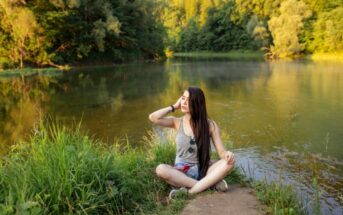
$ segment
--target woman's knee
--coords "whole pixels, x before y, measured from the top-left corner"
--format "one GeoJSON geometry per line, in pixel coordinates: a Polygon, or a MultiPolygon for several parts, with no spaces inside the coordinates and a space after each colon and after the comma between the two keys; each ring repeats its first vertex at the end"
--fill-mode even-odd
{"type": "Polygon", "coordinates": [[[156,167],[155,171],[157,176],[161,178],[167,179],[168,177],[168,165],[164,164],[160,164],[156,167]]]}

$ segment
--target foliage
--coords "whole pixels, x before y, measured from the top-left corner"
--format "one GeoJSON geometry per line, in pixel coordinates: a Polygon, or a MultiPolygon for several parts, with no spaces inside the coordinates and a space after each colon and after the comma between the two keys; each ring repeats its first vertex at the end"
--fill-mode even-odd
{"type": "Polygon", "coordinates": [[[343,6],[334,9],[330,11],[319,14],[317,21],[314,23],[313,36],[314,39],[312,43],[312,50],[316,50],[318,52],[333,52],[342,51],[343,49],[343,6]]]}
{"type": "Polygon", "coordinates": [[[261,48],[268,51],[267,56],[274,58],[291,58],[300,57],[303,53],[324,52],[329,53],[338,52],[342,52],[342,29],[341,24],[343,23],[341,14],[342,0],[315,0],[317,1],[303,0],[296,1],[290,0],[221,0],[213,1],[201,0],[179,1],[180,0],[167,1],[159,0],[164,3],[165,8],[160,16],[168,33],[167,44],[169,50],[185,52],[194,51],[225,51],[237,49],[241,49],[248,50],[261,48]]]}
{"type": "Polygon", "coordinates": [[[92,61],[101,62],[120,62],[135,59],[156,59],[164,56],[163,50],[180,51],[224,51],[241,49],[248,50],[255,50],[260,49],[269,50],[269,56],[273,58],[291,58],[300,56],[305,53],[327,53],[342,52],[342,0],[234,0],[138,0],[134,1],[116,0],[11,0],[1,0],[0,5],[0,68],[7,68],[29,66],[53,66],[61,68],[60,64],[81,63],[92,61]]]}
{"type": "Polygon", "coordinates": [[[199,32],[198,26],[194,20],[191,20],[188,25],[180,34],[180,40],[178,46],[177,51],[190,51],[197,50],[198,46],[198,40],[197,36],[199,32]]]}
{"type": "Polygon", "coordinates": [[[201,25],[198,20],[198,17],[194,17],[190,20],[185,28],[181,30],[180,34],[180,38],[178,43],[175,49],[178,51],[192,51],[201,50],[220,51],[224,51],[242,49],[253,49],[256,47],[256,43],[254,41],[243,27],[237,24],[230,20],[230,18],[234,12],[234,6],[231,2],[223,5],[218,9],[211,8],[207,10],[207,20],[201,25]]]}
{"type": "Polygon", "coordinates": [[[295,215],[306,214],[294,192],[292,190],[290,186],[282,186],[276,183],[267,184],[266,182],[253,182],[252,185],[256,192],[256,194],[260,201],[268,206],[267,210],[267,214],[274,214],[295,215]]]}
{"type": "Polygon", "coordinates": [[[270,38],[270,33],[267,27],[267,24],[265,20],[258,18],[258,16],[254,15],[249,19],[249,20],[246,25],[246,30],[250,36],[254,39],[255,42],[258,47],[266,47],[271,43],[270,38]]]}
{"type": "Polygon", "coordinates": [[[311,11],[307,7],[304,2],[296,0],[286,0],[281,4],[280,9],[280,15],[271,18],[268,22],[269,28],[272,34],[273,38],[273,45],[270,49],[270,54],[272,58],[287,58],[296,56],[300,54],[304,49],[305,45],[299,42],[298,36],[303,28],[303,24],[305,19],[311,16],[311,11]]]}
{"type": "Polygon", "coordinates": [[[244,12],[240,13],[239,6],[235,1],[223,0],[212,1],[202,0],[193,0],[189,1],[175,1],[165,2],[166,8],[162,14],[162,20],[168,32],[167,46],[172,50],[177,51],[223,51],[243,49],[248,50],[253,50],[270,44],[270,34],[267,28],[267,24],[266,20],[257,16],[249,15],[244,12]]]}
{"type": "Polygon", "coordinates": [[[174,157],[174,147],[170,144],[157,145],[151,146],[149,151],[142,151],[128,147],[124,148],[117,146],[109,147],[80,134],[79,128],[75,129],[72,133],[62,126],[53,125],[45,127],[41,125],[36,131],[29,142],[19,144],[13,147],[9,155],[1,159],[0,174],[0,214],[53,214],[78,213],[99,214],[103,213],[110,214],[118,214],[151,211],[158,207],[162,199],[167,193],[167,185],[158,179],[154,173],[154,169],[159,162],[171,162],[174,157]]]}
{"type": "Polygon", "coordinates": [[[43,49],[39,48],[44,44],[44,38],[42,35],[43,30],[37,22],[35,17],[32,11],[25,6],[22,1],[16,0],[17,1],[4,0],[0,2],[0,18],[1,22],[0,29],[0,44],[4,47],[0,49],[1,58],[6,58],[15,64],[19,64],[22,69],[24,61],[30,61],[37,62],[44,61],[43,56],[47,54],[43,49]]]}
{"type": "Polygon", "coordinates": [[[235,0],[236,6],[237,4],[237,9],[238,11],[241,15],[242,16],[247,13],[252,13],[262,18],[266,17],[270,17],[274,15],[277,15],[277,10],[280,6],[280,4],[285,0],[235,0]]]}
{"type": "Polygon", "coordinates": [[[53,66],[57,64],[71,63],[89,60],[95,60],[99,59],[113,61],[122,61],[134,58],[147,58],[151,59],[163,56],[163,39],[164,31],[162,25],[158,23],[154,10],[156,4],[154,0],[138,1],[98,0],[94,1],[86,0],[35,0],[31,1],[19,0],[13,1],[5,0],[0,2],[0,15],[1,19],[0,32],[0,57],[4,63],[7,58],[16,65],[23,66],[24,62],[40,66],[48,65],[53,66]]]}

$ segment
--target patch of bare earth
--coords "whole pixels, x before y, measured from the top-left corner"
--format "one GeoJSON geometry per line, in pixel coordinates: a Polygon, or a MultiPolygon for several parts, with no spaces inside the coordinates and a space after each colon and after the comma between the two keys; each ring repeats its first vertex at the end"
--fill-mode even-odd
{"type": "Polygon", "coordinates": [[[207,194],[199,195],[194,199],[189,202],[181,213],[181,215],[238,215],[262,215],[263,207],[254,194],[250,188],[239,186],[241,185],[229,185],[229,189],[226,193],[219,192],[211,193],[207,194]]]}

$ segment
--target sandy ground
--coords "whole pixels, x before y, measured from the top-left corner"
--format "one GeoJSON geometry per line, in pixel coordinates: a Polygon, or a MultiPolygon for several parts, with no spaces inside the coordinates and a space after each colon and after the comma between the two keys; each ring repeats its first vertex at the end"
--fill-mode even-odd
{"type": "Polygon", "coordinates": [[[200,195],[193,199],[189,202],[181,213],[181,215],[263,215],[263,209],[261,204],[253,194],[250,188],[242,187],[239,185],[229,185],[229,189],[226,193],[218,192],[200,195]]]}

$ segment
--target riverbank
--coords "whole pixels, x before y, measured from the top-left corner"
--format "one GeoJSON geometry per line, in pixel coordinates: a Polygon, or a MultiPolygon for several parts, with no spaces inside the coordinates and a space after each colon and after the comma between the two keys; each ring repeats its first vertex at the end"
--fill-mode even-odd
{"type": "Polygon", "coordinates": [[[0,79],[9,79],[14,77],[27,76],[41,75],[48,76],[54,76],[59,75],[63,73],[63,70],[60,70],[56,68],[26,68],[22,69],[16,69],[6,70],[0,71],[0,79]]]}
{"type": "Polygon", "coordinates": [[[0,79],[3,78],[9,78],[14,77],[38,75],[51,76],[59,75],[63,73],[69,72],[73,70],[78,70],[96,68],[96,69],[103,68],[108,68],[116,66],[135,65],[135,64],[140,65],[140,64],[157,63],[161,62],[165,59],[164,58],[160,58],[160,59],[151,60],[147,59],[138,59],[130,61],[124,62],[99,61],[94,60],[87,63],[79,63],[67,65],[64,66],[64,69],[60,69],[55,67],[46,67],[40,68],[36,67],[30,67],[19,69],[21,68],[15,69],[1,69],[1,66],[0,69],[0,79]]]}
{"type": "MultiPolygon", "coordinates": [[[[211,59],[217,59],[240,60],[265,60],[265,54],[261,51],[238,50],[233,50],[235,51],[223,52],[215,52],[201,51],[197,52],[177,53],[171,53],[171,52],[166,55],[169,57],[179,57],[188,58],[211,59]]],[[[317,53],[313,54],[305,55],[298,59],[303,60],[307,60],[317,62],[343,62],[343,54],[342,52],[339,52],[335,53],[317,53]]]]}
{"type": "MultiPolygon", "coordinates": [[[[80,63],[68,65],[63,68],[65,69],[59,69],[54,67],[38,68],[31,68],[31,67],[20,69],[0,69],[0,78],[8,78],[18,76],[27,76],[39,74],[48,75],[52,76],[58,74],[75,69],[90,68],[111,67],[121,65],[133,64],[138,63],[153,63],[160,62],[164,60],[164,58],[153,60],[139,60],[124,62],[120,62],[116,63],[109,61],[93,61],[86,63],[80,63]]],[[[235,51],[223,52],[212,52],[206,51],[175,53],[166,50],[166,57],[171,58],[175,57],[178,58],[185,58],[208,59],[219,59],[251,61],[259,61],[266,60],[263,51],[239,50],[233,50],[235,51]]],[[[306,55],[299,59],[302,59],[317,62],[343,62],[343,53],[316,53],[318,54],[306,55]]]]}
{"type": "MultiPolygon", "coordinates": [[[[184,197],[168,203],[167,197],[170,187],[155,176],[154,169],[160,163],[172,163],[176,152],[172,143],[167,141],[161,143],[160,139],[152,134],[145,138],[143,143],[148,145],[142,149],[133,148],[128,144],[124,146],[119,144],[107,145],[82,134],[78,126],[72,130],[54,124],[46,126],[40,125],[35,131],[28,142],[23,142],[13,146],[9,154],[1,158],[0,175],[0,208],[1,214],[20,214],[24,213],[37,214],[92,213],[99,214],[103,213],[112,214],[179,214],[187,202],[184,197]]],[[[277,187],[264,185],[263,189],[259,189],[262,185],[247,182],[237,168],[226,178],[229,184],[241,184],[252,187],[260,199],[268,199],[262,202],[267,204],[270,212],[285,212],[282,214],[300,214],[296,198],[289,189],[284,190],[290,195],[281,195],[277,187]]]]}
{"type": "Polygon", "coordinates": [[[338,52],[336,53],[318,53],[306,56],[306,60],[307,59],[317,62],[321,62],[323,61],[330,62],[343,62],[343,52],[338,52]]]}
{"type": "Polygon", "coordinates": [[[232,50],[234,51],[224,52],[217,52],[201,51],[195,52],[175,53],[169,54],[169,56],[176,57],[183,57],[198,58],[202,59],[207,58],[218,58],[234,60],[263,60],[264,56],[263,52],[259,51],[239,50],[232,50]]]}

